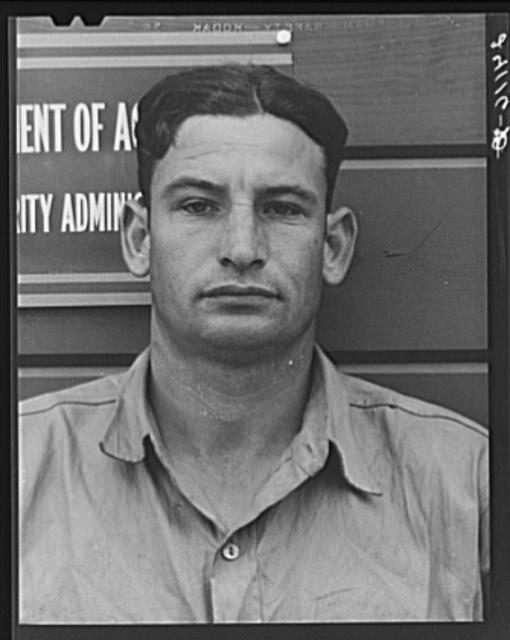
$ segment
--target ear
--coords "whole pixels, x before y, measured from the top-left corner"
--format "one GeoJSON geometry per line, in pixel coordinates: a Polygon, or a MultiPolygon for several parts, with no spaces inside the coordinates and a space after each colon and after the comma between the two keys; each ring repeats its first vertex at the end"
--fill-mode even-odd
{"type": "Polygon", "coordinates": [[[124,205],[121,218],[121,244],[124,261],[130,272],[137,277],[143,277],[149,274],[150,268],[150,251],[149,214],[148,209],[138,200],[129,200],[124,205]]]}
{"type": "Polygon", "coordinates": [[[334,285],[340,284],[344,279],[347,273],[353,257],[358,230],[356,218],[352,210],[343,206],[338,209],[326,215],[326,235],[324,241],[323,278],[327,284],[334,285]]]}

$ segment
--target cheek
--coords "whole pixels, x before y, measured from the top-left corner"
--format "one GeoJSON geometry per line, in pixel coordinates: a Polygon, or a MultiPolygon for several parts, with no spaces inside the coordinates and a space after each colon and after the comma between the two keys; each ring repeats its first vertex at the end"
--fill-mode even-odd
{"type": "Polygon", "coordinates": [[[155,260],[161,263],[166,262],[180,264],[193,262],[197,264],[206,257],[210,255],[217,240],[218,232],[210,225],[199,225],[181,224],[176,221],[172,222],[168,220],[155,226],[151,230],[151,250],[155,255],[155,260]]]}
{"type": "Polygon", "coordinates": [[[288,243],[286,246],[286,252],[288,257],[288,261],[292,264],[294,269],[302,274],[312,274],[321,269],[323,260],[322,239],[318,237],[313,237],[300,242],[288,243]]]}
{"type": "Polygon", "coordinates": [[[292,279],[294,286],[300,296],[308,299],[316,297],[320,295],[320,288],[322,280],[322,267],[323,259],[322,240],[318,238],[306,243],[302,243],[298,245],[294,245],[291,251],[287,249],[284,260],[288,274],[292,279]]]}
{"type": "Polygon", "coordinates": [[[177,288],[183,277],[189,269],[185,267],[186,261],[186,256],[181,245],[167,240],[162,241],[161,235],[159,238],[154,238],[151,243],[151,279],[155,287],[168,289],[177,288]]]}

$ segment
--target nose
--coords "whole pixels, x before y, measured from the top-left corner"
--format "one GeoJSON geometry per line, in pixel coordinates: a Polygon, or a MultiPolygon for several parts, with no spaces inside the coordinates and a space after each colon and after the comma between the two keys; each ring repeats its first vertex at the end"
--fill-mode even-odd
{"type": "Polygon", "coordinates": [[[244,271],[263,267],[267,260],[267,240],[265,236],[265,231],[255,212],[251,206],[243,204],[234,206],[225,218],[220,253],[220,263],[224,266],[232,266],[239,271],[244,271]]]}

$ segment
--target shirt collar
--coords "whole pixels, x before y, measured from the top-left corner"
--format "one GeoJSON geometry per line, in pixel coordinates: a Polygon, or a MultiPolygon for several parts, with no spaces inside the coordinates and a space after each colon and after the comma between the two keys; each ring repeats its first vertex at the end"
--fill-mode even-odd
{"type": "Polygon", "coordinates": [[[100,446],[101,450],[108,455],[119,460],[136,463],[141,461],[145,458],[144,438],[148,435],[155,432],[155,420],[148,400],[147,387],[150,358],[150,348],[148,347],[138,356],[124,375],[122,383],[119,389],[115,410],[100,446]]]}
{"type": "MultiPolygon", "coordinates": [[[[305,428],[297,435],[294,451],[298,450],[297,444],[310,438],[317,442],[317,435],[323,442],[324,436],[334,446],[340,457],[343,474],[350,484],[364,492],[381,495],[382,491],[370,472],[352,430],[349,401],[347,390],[333,363],[329,360],[320,348],[316,346],[313,391],[305,411],[304,422],[305,428]],[[311,417],[319,415],[318,398],[325,398],[326,408],[325,434],[311,433],[311,417]]],[[[151,350],[147,348],[139,355],[126,373],[120,386],[115,410],[100,446],[101,450],[106,454],[117,459],[134,463],[142,461],[145,456],[144,438],[149,435],[158,443],[158,431],[148,399],[147,386],[151,350]]]]}
{"type": "Polygon", "coordinates": [[[355,438],[350,417],[350,403],[347,388],[335,366],[318,346],[316,346],[317,359],[325,390],[328,410],[327,415],[326,432],[328,439],[334,446],[338,453],[342,463],[342,470],[347,480],[354,486],[364,492],[377,495],[382,495],[382,488],[369,470],[361,449],[355,438]]]}

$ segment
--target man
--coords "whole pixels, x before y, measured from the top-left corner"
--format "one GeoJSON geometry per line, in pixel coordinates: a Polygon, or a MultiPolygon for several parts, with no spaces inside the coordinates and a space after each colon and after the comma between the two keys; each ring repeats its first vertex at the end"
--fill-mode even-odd
{"type": "Polygon", "coordinates": [[[454,413],[341,374],[314,342],[322,279],[333,286],[343,282],[352,259],[357,232],[355,216],[347,207],[332,208],[332,194],[347,135],[346,125],[325,97],[268,67],[227,67],[197,68],[162,80],[141,100],[137,127],[139,179],[143,199],[126,207],[122,233],[123,256],[135,276],[152,275],[151,345],[125,373],[27,401],[22,410],[21,609],[23,622],[247,622],[477,620],[482,618],[482,582],[488,570],[488,518],[487,433],[482,427],[454,413]]]}

